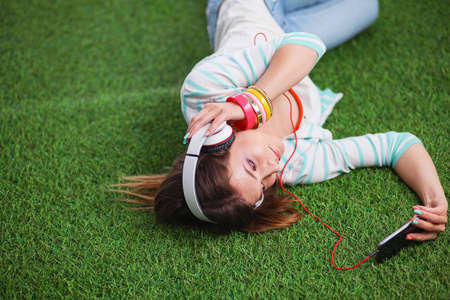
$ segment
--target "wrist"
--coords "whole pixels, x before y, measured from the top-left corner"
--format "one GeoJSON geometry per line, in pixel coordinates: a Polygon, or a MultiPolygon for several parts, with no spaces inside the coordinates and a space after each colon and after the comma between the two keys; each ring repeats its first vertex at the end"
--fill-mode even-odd
{"type": "Polygon", "coordinates": [[[251,86],[241,94],[236,94],[231,96],[227,98],[226,103],[233,103],[236,105],[233,107],[239,106],[242,112],[239,116],[243,117],[236,122],[231,125],[240,130],[246,130],[261,127],[264,123],[270,119],[273,113],[273,109],[271,101],[267,94],[263,90],[255,86],[251,86]]]}
{"type": "Polygon", "coordinates": [[[245,115],[243,111],[239,105],[237,103],[233,102],[225,102],[224,105],[228,106],[229,116],[229,117],[227,121],[237,122],[236,121],[244,120],[245,119],[245,115]]]}
{"type": "Polygon", "coordinates": [[[446,195],[435,195],[437,196],[428,197],[424,197],[423,202],[425,206],[430,207],[439,207],[437,206],[445,207],[447,210],[448,208],[448,202],[445,196],[446,195]]]}
{"type": "Polygon", "coordinates": [[[237,104],[241,109],[244,115],[244,118],[240,120],[233,124],[233,126],[240,130],[247,130],[253,128],[257,123],[256,115],[251,105],[248,101],[244,96],[239,94],[235,94],[235,95],[228,97],[226,101],[227,103],[229,102],[237,104]]]}

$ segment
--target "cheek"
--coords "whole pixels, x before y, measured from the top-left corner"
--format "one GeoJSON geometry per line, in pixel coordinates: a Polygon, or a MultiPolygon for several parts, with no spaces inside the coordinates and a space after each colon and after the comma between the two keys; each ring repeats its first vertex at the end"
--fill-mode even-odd
{"type": "Polygon", "coordinates": [[[240,180],[237,178],[233,178],[234,184],[232,182],[232,185],[238,194],[248,203],[252,205],[254,205],[259,195],[260,185],[258,185],[257,189],[255,186],[255,181],[251,182],[242,178],[240,180]]]}
{"type": "Polygon", "coordinates": [[[245,151],[249,156],[249,154],[256,155],[261,155],[265,154],[264,140],[252,138],[247,140],[246,140],[243,146],[245,150],[245,151]]]}

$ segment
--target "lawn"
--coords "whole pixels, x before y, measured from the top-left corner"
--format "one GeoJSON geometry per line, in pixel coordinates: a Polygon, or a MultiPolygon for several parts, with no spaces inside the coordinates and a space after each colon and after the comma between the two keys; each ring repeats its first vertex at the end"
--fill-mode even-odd
{"type": "MultiPolygon", "coordinates": [[[[53,1],[3,1],[0,20],[0,298],[68,298],[72,299],[97,298],[232,298],[255,299],[269,298],[422,299],[448,299],[450,286],[450,235],[448,229],[434,241],[407,248],[382,265],[371,260],[351,271],[338,271],[331,264],[331,251],[338,237],[307,214],[293,227],[259,234],[237,232],[221,235],[156,226],[152,213],[128,209],[133,205],[116,201],[120,196],[108,191],[110,185],[122,181],[121,176],[166,173],[175,159],[187,149],[182,142],[186,127],[180,109],[179,91],[184,78],[197,61],[211,53],[206,30],[205,9],[207,1],[145,0],[128,1],[120,0],[103,1],[85,0],[53,1]]],[[[325,54],[310,76],[318,86],[345,93],[325,125],[337,138],[387,131],[410,131],[421,139],[435,162],[445,191],[450,188],[450,129],[449,64],[449,5],[447,1],[380,0],[380,17],[373,26],[355,39],[325,54]]],[[[411,207],[421,201],[390,169],[362,169],[323,183],[290,188],[310,210],[344,236],[336,252],[335,261],[340,268],[352,266],[374,250],[379,242],[413,215],[411,207]]]]}

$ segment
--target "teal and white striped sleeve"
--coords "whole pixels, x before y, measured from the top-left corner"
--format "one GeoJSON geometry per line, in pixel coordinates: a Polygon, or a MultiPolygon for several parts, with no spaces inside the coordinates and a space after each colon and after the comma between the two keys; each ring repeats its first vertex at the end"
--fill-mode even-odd
{"type": "Polygon", "coordinates": [[[293,32],[283,36],[279,44],[278,48],[284,45],[290,44],[294,44],[304,46],[312,49],[317,52],[318,56],[316,63],[323,55],[326,51],[326,47],[324,43],[316,36],[312,34],[308,33],[300,32],[293,32]]]}
{"type": "Polygon", "coordinates": [[[264,73],[268,66],[275,52],[282,46],[289,44],[294,44],[309,47],[318,53],[318,60],[325,53],[325,46],[319,38],[311,34],[301,33],[290,33],[266,43],[259,44],[255,46],[231,53],[226,53],[218,55],[215,54],[206,58],[197,64],[186,78],[182,86],[180,94],[181,98],[181,109],[187,123],[208,103],[215,102],[224,102],[230,96],[236,93],[240,93],[249,86],[255,84],[264,73]]]}
{"type": "MultiPolygon", "coordinates": [[[[410,133],[386,132],[388,133],[372,134],[356,137],[351,137],[338,140],[328,140],[306,139],[301,141],[292,160],[287,167],[283,178],[283,182],[290,185],[315,183],[324,181],[335,177],[343,173],[348,173],[353,169],[367,167],[382,167],[386,166],[394,168],[399,158],[414,144],[422,142],[419,139],[410,133]]],[[[294,141],[290,139],[289,143],[293,145],[294,141]]],[[[294,150],[292,145],[291,152],[294,150]]]]}

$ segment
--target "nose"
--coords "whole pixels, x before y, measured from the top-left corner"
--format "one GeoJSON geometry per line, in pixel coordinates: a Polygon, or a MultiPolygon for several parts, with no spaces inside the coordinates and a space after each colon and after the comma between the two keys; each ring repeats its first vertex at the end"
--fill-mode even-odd
{"type": "Polygon", "coordinates": [[[265,163],[266,167],[265,169],[266,173],[271,174],[279,171],[279,162],[277,158],[269,156],[268,158],[267,156],[265,163]]]}
{"type": "Polygon", "coordinates": [[[277,159],[274,159],[270,158],[266,160],[267,172],[269,173],[278,172],[279,170],[279,163],[277,159]]]}

